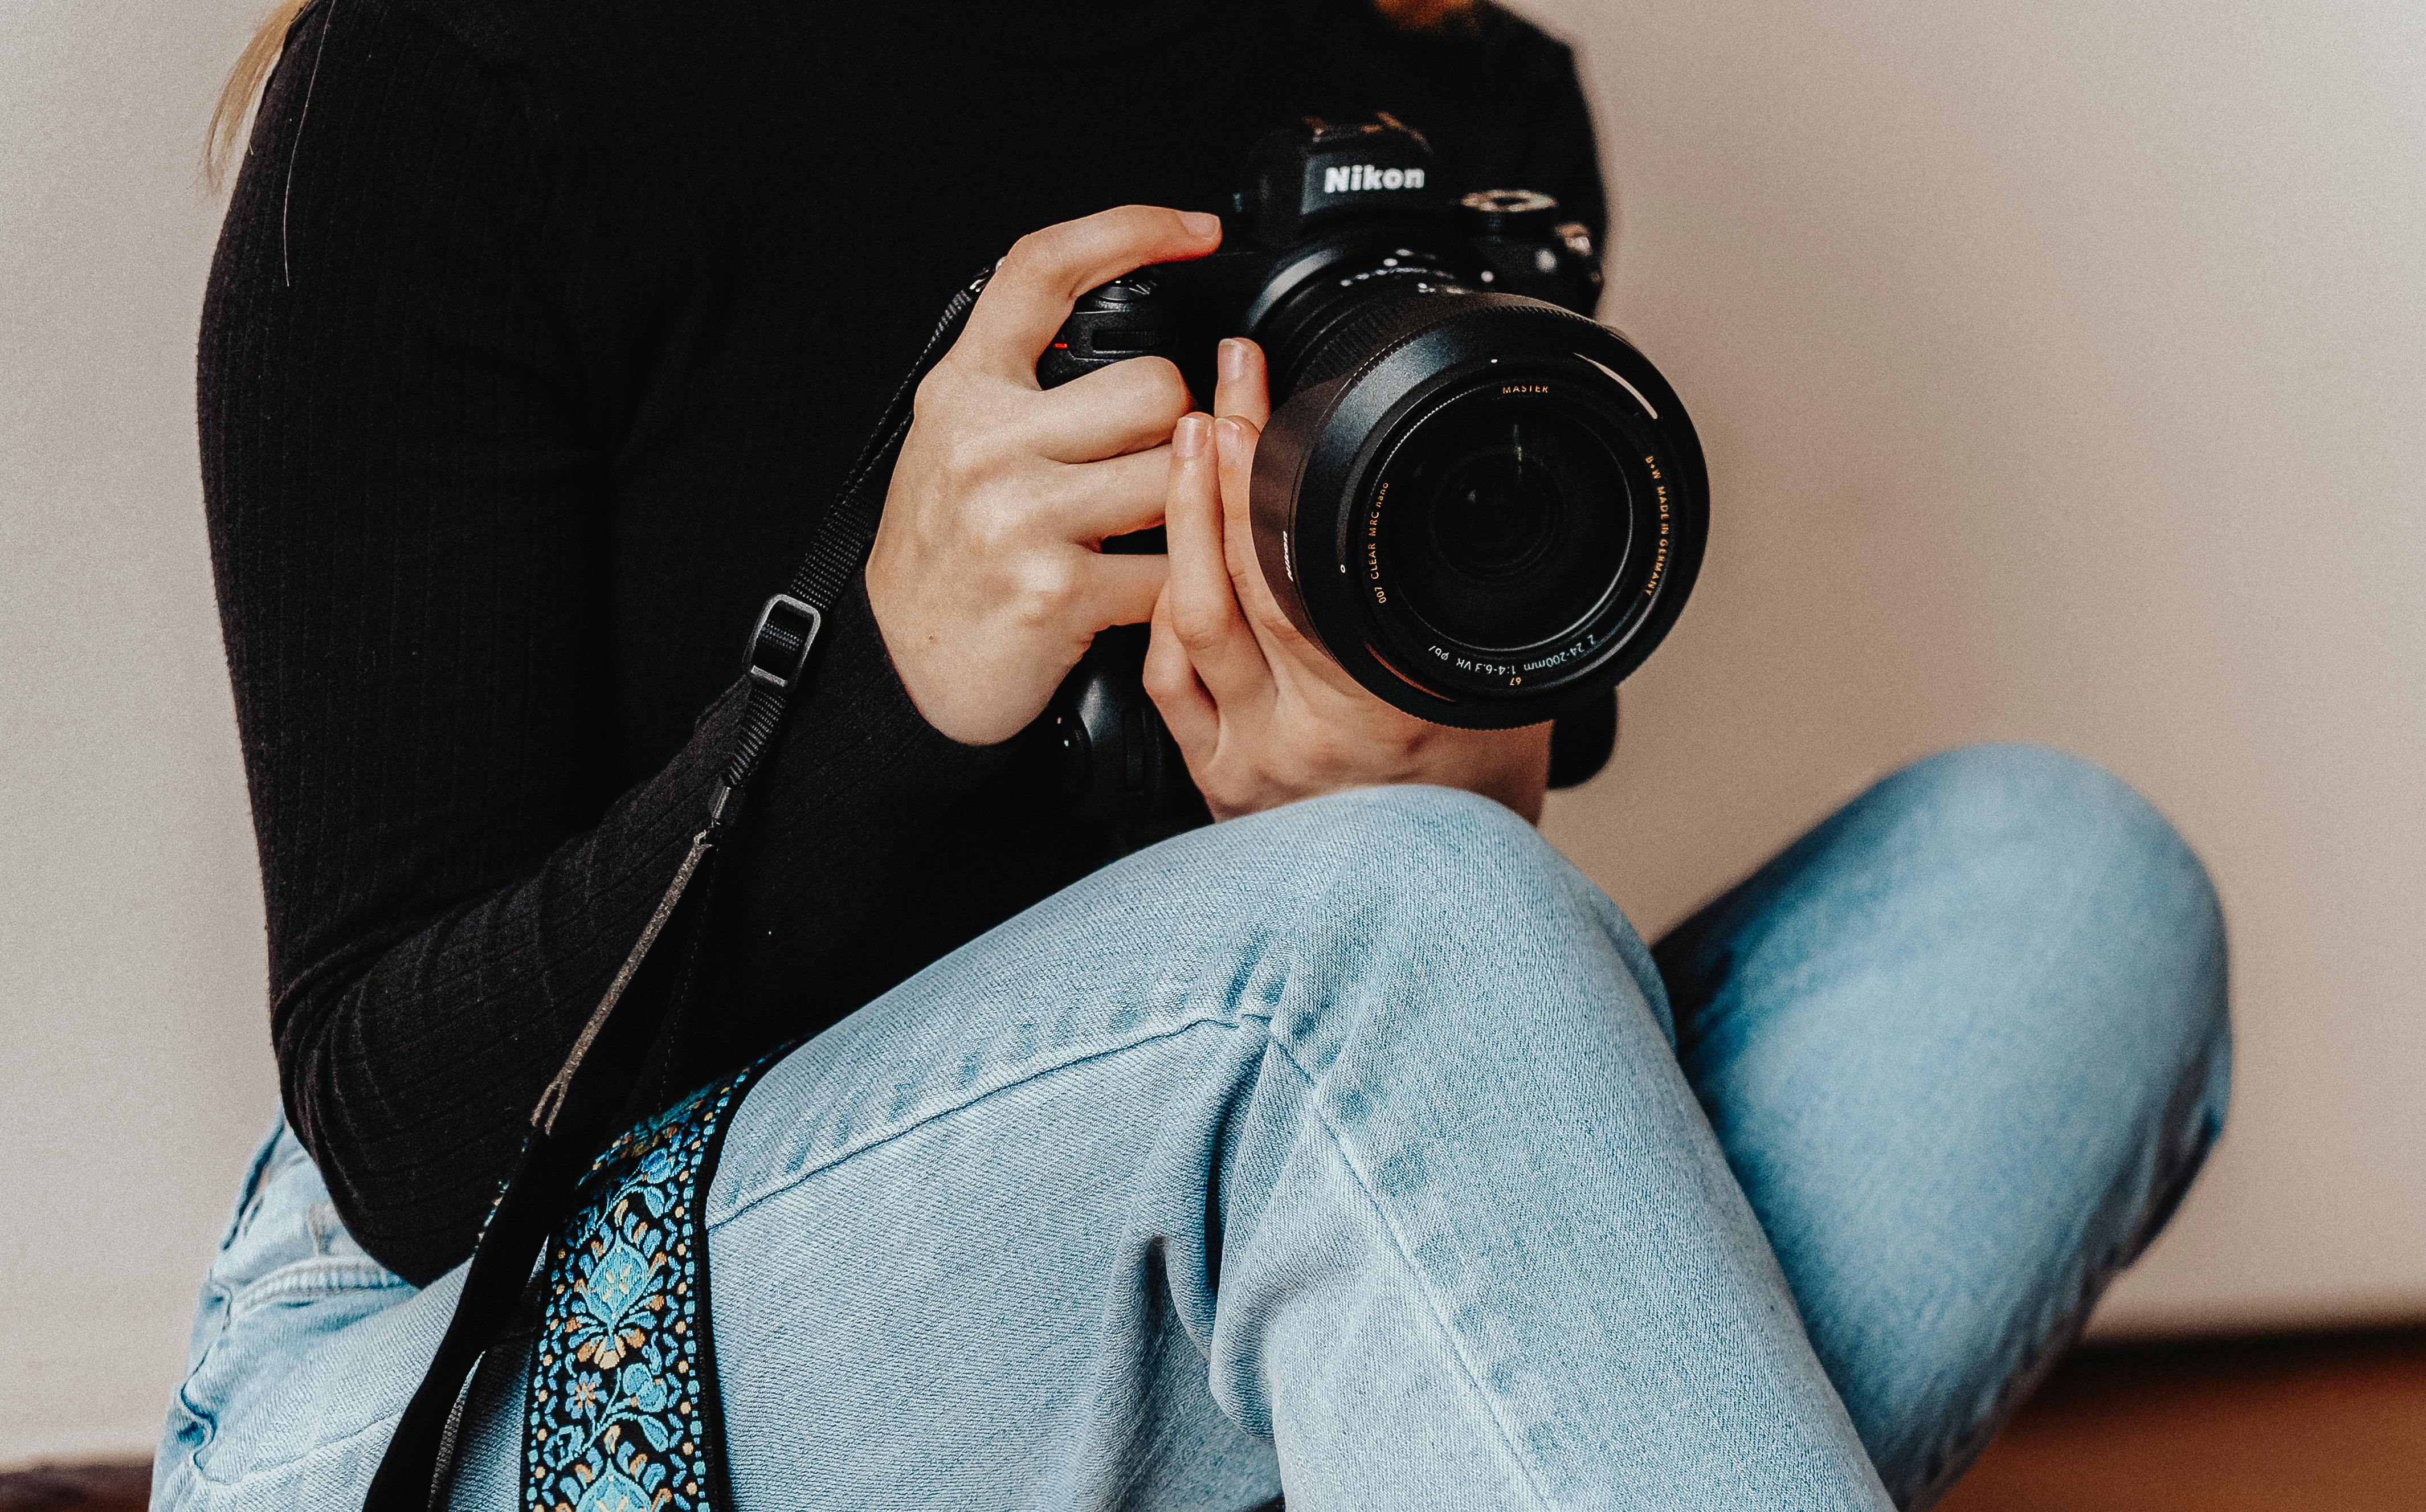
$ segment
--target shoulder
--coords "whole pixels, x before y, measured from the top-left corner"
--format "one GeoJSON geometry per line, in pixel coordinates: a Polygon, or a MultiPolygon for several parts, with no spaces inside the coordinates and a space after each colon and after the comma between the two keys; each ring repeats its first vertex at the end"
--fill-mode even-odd
{"type": "MultiPolygon", "coordinates": [[[[272,340],[300,344],[283,362],[332,363],[351,370],[380,362],[410,363],[485,342],[516,320],[530,324],[582,301],[594,263],[535,132],[526,95],[503,69],[422,14],[419,0],[314,0],[287,35],[286,51],[263,90],[227,205],[202,310],[204,382],[232,383],[272,340]]],[[[559,355],[534,336],[521,356],[554,363],[559,355]]]]}
{"type": "Polygon", "coordinates": [[[1464,7],[1453,6],[1421,24],[1387,19],[1374,0],[1310,0],[1340,31],[1340,43],[1354,47],[1368,83],[1378,97],[1400,92],[1415,100],[1444,102],[1464,125],[1498,115],[1536,115],[1551,98],[1577,94],[1575,53],[1569,44],[1531,21],[1486,0],[1464,7]]]}
{"type": "Polygon", "coordinates": [[[1493,81],[1541,80],[1573,73],[1573,48],[1552,31],[1489,0],[1467,4],[1415,3],[1396,7],[1371,0],[1318,0],[1349,24],[1365,32],[1369,46],[1395,62],[1451,70],[1493,81]],[[1384,11],[1410,9],[1414,16],[1394,21],[1384,11]]]}
{"type": "Polygon", "coordinates": [[[287,31],[283,54],[262,90],[229,212],[232,227],[267,196],[283,223],[293,207],[373,215],[386,198],[444,198],[439,191],[516,174],[525,162],[520,110],[489,66],[475,51],[416,12],[409,0],[310,0],[287,31]],[[447,185],[431,182],[437,165],[445,165],[447,185]]]}
{"type": "Polygon", "coordinates": [[[383,8],[444,34],[489,65],[502,72],[525,72],[552,55],[578,45],[591,25],[583,9],[548,0],[316,0],[320,4],[364,4],[383,8]]]}
{"type": "Polygon", "coordinates": [[[1530,20],[1486,0],[1472,8],[1473,33],[1478,46],[1521,71],[1549,73],[1573,71],[1573,49],[1564,40],[1530,20]]]}
{"type": "Polygon", "coordinates": [[[1390,26],[1367,0],[1308,0],[1330,8],[1362,31],[1367,94],[1374,107],[1389,111],[1425,133],[1452,182],[1475,185],[1532,187],[1550,192],[1597,233],[1605,215],[1590,114],[1578,82],[1575,53],[1568,43],[1533,23],[1486,0],[1418,30],[1390,26]]]}
{"type": "Polygon", "coordinates": [[[695,12],[657,0],[318,0],[316,4],[383,8],[401,24],[427,28],[475,60],[522,105],[540,142],[610,138],[616,126],[662,110],[672,80],[699,72],[683,67],[687,42],[707,28],[695,12]]]}

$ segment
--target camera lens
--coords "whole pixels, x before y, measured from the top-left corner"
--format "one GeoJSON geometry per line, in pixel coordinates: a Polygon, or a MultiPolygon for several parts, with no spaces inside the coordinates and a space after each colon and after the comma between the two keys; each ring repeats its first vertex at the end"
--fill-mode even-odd
{"type": "Polygon", "coordinates": [[[1268,345],[1277,405],[1258,444],[1250,500],[1263,577],[1292,621],[1374,695],[1427,720],[1478,729],[1529,724],[1586,707],[1643,660],[1674,623],[1696,572],[1706,530],[1706,482],[1698,442],[1674,392],[1642,354],[1608,327],[1543,301],[1462,282],[1449,251],[1428,251],[1414,239],[1317,246],[1281,268],[1250,309],[1249,332],[1268,345]]]}
{"type": "Polygon", "coordinates": [[[1494,652],[1513,652],[1558,638],[1592,616],[1623,575],[1629,536],[1626,480],[1607,447],[1577,423],[1538,407],[1477,397],[1415,430],[1382,472],[1376,555],[1383,574],[1397,581],[1409,609],[1442,638],[1494,652]]]}

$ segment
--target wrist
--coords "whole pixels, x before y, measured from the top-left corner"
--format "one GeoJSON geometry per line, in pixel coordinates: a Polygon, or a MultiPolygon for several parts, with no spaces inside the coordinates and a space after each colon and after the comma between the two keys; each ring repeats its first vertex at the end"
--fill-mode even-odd
{"type": "Polygon", "coordinates": [[[864,574],[870,621],[900,699],[924,725],[942,737],[964,748],[981,748],[998,744],[1001,737],[986,738],[986,732],[970,725],[947,687],[940,686],[937,674],[946,659],[935,636],[914,630],[917,616],[896,613],[898,601],[889,597],[874,559],[864,574]]]}

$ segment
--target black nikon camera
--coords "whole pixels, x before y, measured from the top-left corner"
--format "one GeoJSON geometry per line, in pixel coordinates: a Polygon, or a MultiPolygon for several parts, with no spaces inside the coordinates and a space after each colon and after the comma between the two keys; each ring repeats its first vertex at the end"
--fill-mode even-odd
{"type": "MultiPolygon", "coordinates": [[[[1602,278],[1589,233],[1537,191],[1493,188],[1458,196],[1437,183],[1423,136],[1384,115],[1374,122],[1275,133],[1256,147],[1224,250],[1205,259],[1142,269],[1084,295],[1038,366],[1048,388],[1114,361],[1169,355],[1203,396],[1218,339],[1244,334],[1267,352],[1274,410],[1259,442],[1252,480],[1253,528],[1265,579],[1296,626],[1377,697],[1425,719],[1472,729],[1560,720],[1553,780],[1578,780],[1605,762],[1614,731],[1614,685],[1645,659],[1676,619],[1693,583],[1707,532],[1706,475],[1698,440],[1677,396],[1645,357],[1591,316],[1602,278]]],[[[1175,748],[1139,684],[1147,631],[1125,626],[1101,635],[1045,715],[1047,761],[1088,818],[1135,824],[1195,799],[1175,748]]]]}

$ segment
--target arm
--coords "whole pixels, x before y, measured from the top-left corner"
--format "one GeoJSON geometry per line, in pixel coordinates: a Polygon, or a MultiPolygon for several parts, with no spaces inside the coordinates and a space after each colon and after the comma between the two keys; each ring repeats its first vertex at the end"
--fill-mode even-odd
{"type": "MultiPolygon", "coordinates": [[[[285,1105],[351,1230],[373,1254],[418,1282],[461,1260],[519,1138],[520,1122],[635,938],[704,811],[738,705],[728,691],[663,768],[619,793],[597,628],[607,537],[609,449],[549,295],[564,263],[548,250],[547,199],[514,98],[454,42],[368,0],[307,17],[266,98],[213,272],[200,354],[201,436],[212,551],[264,873],[275,1042],[285,1105]]],[[[754,795],[763,833],[814,837],[820,864],[750,877],[758,913],[784,920],[784,979],[837,973],[865,911],[903,884],[906,825],[991,772],[997,755],[954,744],[916,716],[860,595],[833,616],[814,685],[754,795]]],[[[763,947],[764,930],[735,930],[738,951],[763,947]]]]}

